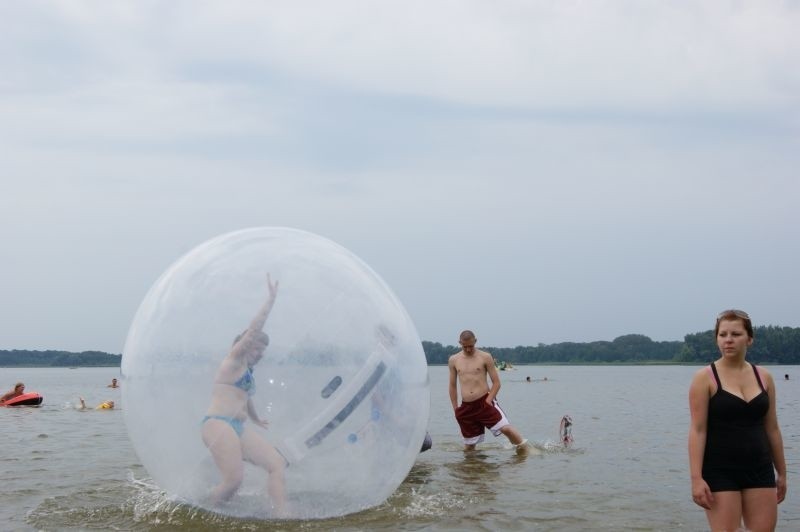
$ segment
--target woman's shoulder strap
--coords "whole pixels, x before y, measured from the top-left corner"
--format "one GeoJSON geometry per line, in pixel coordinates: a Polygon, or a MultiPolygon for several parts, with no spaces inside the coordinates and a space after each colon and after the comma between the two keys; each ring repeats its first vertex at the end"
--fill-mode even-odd
{"type": "Polygon", "coordinates": [[[763,383],[760,372],[757,367],[755,363],[750,363],[754,371],[757,380],[760,387],[762,391],[766,391],[766,389],[763,383]]]}
{"type": "Polygon", "coordinates": [[[721,381],[720,380],[715,364],[712,362],[709,366],[710,369],[712,373],[718,389],[722,389],[721,381]]]}

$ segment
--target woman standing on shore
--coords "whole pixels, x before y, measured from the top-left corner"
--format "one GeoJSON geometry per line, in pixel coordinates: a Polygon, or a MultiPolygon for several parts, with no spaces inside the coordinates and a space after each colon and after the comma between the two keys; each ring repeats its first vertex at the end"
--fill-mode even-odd
{"type": "Polygon", "coordinates": [[[705,509],[711,530],[739,530],[743,520],[744,528],[754,532],[775,530],[777,519],[777,504],[784,500],[786,493],[786,467],[782,438],[776,415],[776,393],[773,378],[769,372],[746,361],[746,352],[753,342],[753,327],[749,316],[741,310],[725,310],[717,317],[715,329],[716,340],[721,357],[696,373],[692,381],[689,394],[691,421],[688,441],[689,459],[693,501],[705,509]]]}

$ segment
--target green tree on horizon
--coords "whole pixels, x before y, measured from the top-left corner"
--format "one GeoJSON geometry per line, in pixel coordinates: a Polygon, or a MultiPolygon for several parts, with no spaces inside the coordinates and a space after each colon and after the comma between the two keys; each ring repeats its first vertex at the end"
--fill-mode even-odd
{"type": "MultiPolygon", "coordinates": [[[[599,341],[584,343],[564,342],[547,345],[540,343],[536,346],[518,346],[513,348],[493,347],[481,347],[493,355],[495,359],[518,364],[554,363],[561,364],[624,363],[709,363],[719,356],[713,330],[687,334],[682,341],[654,341],[645,335],[631,334],[620,336],[611,341],[599,341]]],[[[748,352],[748,360],[755,363],[784,364],[800,364],[800,328],[769,326],[759,326],[754,329],[755,342],[748,352]]],[[[450,356],[460,350],[458,346],[422,341],[428,364],[446,364],[450,356]]]]}
{"type": "MultiPolygon", "coordinates": [[[[598,341],[582,343],[568,342],[530,346],[502,347],[482,347],[493,355],[495,359],[514,364],[542,364],[661,363],[688,364],[709,363],[719,356],[713,330],[686,334],[683,341],[654,341],[645,335],[637,334],[622,335],[611,341],[598,341]]],[[[0,350],[0,367],[62,367],[85,366],[120,366],[121,355],[95,351],[76,353],[64,351],[0,350]]],[[[800,327],[770,326],[757,326],[754,330],[755,342],[748,352],[748,360],[760,364],[800,364],[800,327]]],[[[421,342],[428,364],[447,364],[449,357],[461,349],[457,346],[425,341],[421,342]]]]}

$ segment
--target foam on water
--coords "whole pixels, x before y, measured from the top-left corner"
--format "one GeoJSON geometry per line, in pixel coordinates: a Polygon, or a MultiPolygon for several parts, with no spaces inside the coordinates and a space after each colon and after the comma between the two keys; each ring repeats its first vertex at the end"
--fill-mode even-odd
{"type": "Polygon", "coordinates": [[[415,518],[438,517],[446,515],[454,509],[463,508],[469,503],[468,498],[455,494],[443,492],[431,493],[423,493],[418,490],[412,490],[409,499],[406,504],[397,508],[398,513],[407,518],[415,518]]]}

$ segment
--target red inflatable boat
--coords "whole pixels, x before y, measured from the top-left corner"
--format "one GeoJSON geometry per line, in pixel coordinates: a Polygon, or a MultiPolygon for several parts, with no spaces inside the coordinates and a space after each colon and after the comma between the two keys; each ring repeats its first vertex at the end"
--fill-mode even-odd
{"type": "Polygon", "coordinates": [[[43,400],[43,396],[35,392],[28,392],[0,403],[0,406],[39,406],[43,400]]]}

